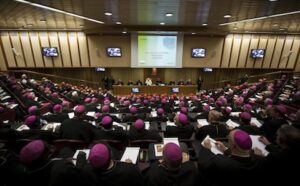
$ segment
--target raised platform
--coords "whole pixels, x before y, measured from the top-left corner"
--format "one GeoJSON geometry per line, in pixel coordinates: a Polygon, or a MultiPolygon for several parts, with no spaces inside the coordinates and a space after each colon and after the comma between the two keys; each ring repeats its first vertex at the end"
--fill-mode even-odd
{"type": "Polygon", "coordinates": [[[195,94],[196,92],[197,86],[195,85],[187,85],[161,86],[138,86],[134,85],[130,86],[125,85],[121,86],[116,85],[114,86],[113,87],[113,91],[114,95],[127,95],[132,93],[137,94],[162,94],[173,94],[184,95],[195,94]]]}

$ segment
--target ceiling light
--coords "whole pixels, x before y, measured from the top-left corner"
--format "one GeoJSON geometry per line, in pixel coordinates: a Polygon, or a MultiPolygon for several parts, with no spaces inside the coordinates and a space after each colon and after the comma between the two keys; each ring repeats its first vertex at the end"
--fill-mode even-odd
{"type": "Polygon", "coordinates": [[[173,16],[173,13],[166,13],[165,16],[169,17],[173,16]]]}
{"type": "Polygon", "coordinates": [[[116,22],[116,24],[123,24],[120,22],[116,22]]]}
{"type": "Polygon", "coordinates": [[[234,30],[237,30],[239,28],[235,27],[234,26],[234,30]]]}
{"type": "Polygon", "coordinates": [[[277,24],[273,24],[273,27],[277,27],[279,25],[277,24]]]}
{"type": "Polygon", "coordinates": [[[40,22],[46,22],[46,19],[40,19],[40,22]]]}
{"type": "Polygon", "coordinates": [[[268,0],[271,2],[276,2],[278,0],[268,0]]]}
{"type": "Polygon", "coordinates": [[[205,23],[203,23],[202,26],[207,26],[207,24],[205,23]]]}
{"type": "Polygon", "coordinates": [[[110,12],[105,12],[104,14],[107,16],[111,16],[113,14],[110,12]]]}
{"type": "Polygon", "coordinates": [[[17,2],[30,5],[36,7],[48,10],[55,12],[60,13],[71,16],[79,18],[93,22],[97,23],[104,24],[104,22],[97,20],[93,19],[83,16],[78,15],[73,13],[68,12],[58,9],[54,8],[39,4],[30,2],[31,1],[19,0],[14,0],[17,2]]]}
{"type": "Polygon", "coordinates": [[[285,30],[285,28],[279,28],[280,32],[281,31],[285,30]]]}
{"type": "Polygon", "coordinates": [[[249,33],[249,31],[245,31],[245,33],[249,33]]]}
{"type": "Polygon", "coordinates": [[[288,15],[296,14],[300,13],[300,10],[296,11],[288,12],[285,13],[275,14],[267,16],[258,17],[254,18],[246,19],[238,21],[229,22],[227,23],[219,24],[219,26],[231,25],[232,24],[240,23],[252,21],[260,20],[268,18],[278,17],[288,15]]]}
{"type": "Polygon", "coordinates": [[[197,33],[194,32],[190,34],[194,35],[197,33]]]}
{"type": "Polygon", "coordinates": [[[160,25],[165,25],[165,23],[163,22],[161,22],[160,25]]]}
{"type": "Polygon", "coordinates": [[[30,23],[27,24],[28,27],[32,27],[34,25],[30,23]]]}
{"type": "Polygon", "coordinates": [[[121,33],[125,34],[128,32],[124,31],[121,33]]]}
{"type": "Polygon", "coordinates": [[[224,18],[230,18],[232,16],[229,14],[225,15],[224,14],[224,18]]]}

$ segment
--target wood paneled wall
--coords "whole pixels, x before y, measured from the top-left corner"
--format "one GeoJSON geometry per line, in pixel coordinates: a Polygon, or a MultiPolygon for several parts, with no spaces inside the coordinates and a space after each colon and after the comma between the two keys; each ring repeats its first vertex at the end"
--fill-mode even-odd
{"type": "MultiPolygon", "coordinates": [[[[105,67],[130,67],[131,59],[131,43],[129,35],[86,35],[81,32],[29,32],[21,31],[19,32],[1,32],[0,43],[1,47],[0,56],[0,68],[4,70],[8,68],[51,68],[94,67],[98,66],[105,67]],[[41,47],[50,47],[58,47],[59,53],[59,57],[42,57],[41,47]],[[107,47],[122,47],[122,57],[107,57],[106,52],[107,47]],[[13,52],[12,48],[19,54],[17,55],[13,52]]],[[[184,36],[183,55],[183,68],[201,68],[205,67],[220,68],[274,69],[294,69],[299,59],[300,39],[300,35],[277,35],[255,34],[230,34],[225,37],[215,36],[192,36],[188,35],[184,36]],[[206,48],[207,53],[205,58],[191,58],[191,50],[193,47],[199,47],[206,48]],[[252,59],[250,56],[250,50],[257,48],[266,49],[266,56],[262,59],[252,59]]],[[[136,74],[138,78],[144,77],[149,72],[145,70],[146,74],[138,73],[136,74]]],[[[170,68],[166,75],[166,79],[168,79],[168,73],[175,70],[170,68]]],[[[133,69],[132,72],[137,72],[133,69]]],[[[132,80],[136,77],[131,77],[132,80]]]]}

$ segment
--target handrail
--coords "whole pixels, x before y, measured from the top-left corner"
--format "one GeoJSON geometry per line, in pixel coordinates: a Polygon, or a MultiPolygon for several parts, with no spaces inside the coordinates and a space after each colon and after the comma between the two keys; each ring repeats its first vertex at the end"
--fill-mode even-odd
{"type": "Polygon", "coordinates": [[[90,81],[79,79],[66,77],[62,76],[47,74],[33,71],[25,70],[9,70],[9,72],[25,73],[38,75],[41,76],[51,77],[55,78],[59,78],[73,81],[77,81],[83,83],[87,83],[97,85],[99,85],[99,82],[90,81]]]}

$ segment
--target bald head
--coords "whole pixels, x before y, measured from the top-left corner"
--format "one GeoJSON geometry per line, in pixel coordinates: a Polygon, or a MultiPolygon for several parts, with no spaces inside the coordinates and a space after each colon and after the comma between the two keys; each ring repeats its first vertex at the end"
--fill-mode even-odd
{"type": "Polygon", "coordinates": [[[208,120],[210,123],[214,122],[218,122],[221,115],[218,111],[214,110],[210,111],[208,116],[208,120]]]}

